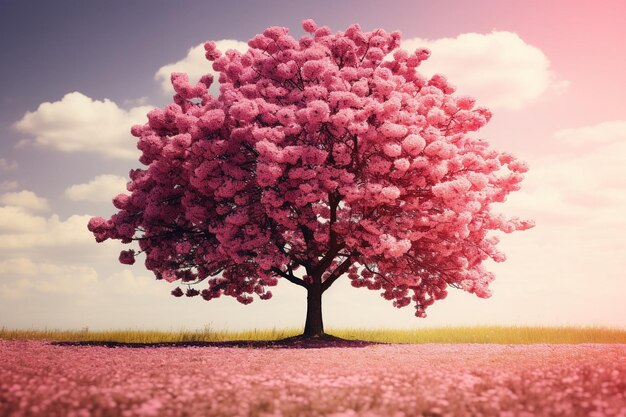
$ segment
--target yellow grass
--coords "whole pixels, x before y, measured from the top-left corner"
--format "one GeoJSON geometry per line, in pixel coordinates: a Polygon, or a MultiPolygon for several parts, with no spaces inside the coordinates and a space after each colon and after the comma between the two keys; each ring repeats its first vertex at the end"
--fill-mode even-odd
{"type": "Polygon", "coordinates": [[[132,343],[193,342],[239,340],[276,340],[296,335],[301,332],[295,329],[279,329],[240,331],[190,330],[167,331],[126,329],[122,330],[94,331],[86,329],[80,330],[56,330],[52,329],[38,330],[24,330],[0,328],[0,339],[4,339],[70,341],[110,341],[132,343]]]}
{"type": "MultiPolygon", "coordinates": [[[[541,327],[519,326],[481,326],[479,327],[451,327],[416,329],[327,329],[328,333],[342,338],[391,343],[473,343],[518,344],[549,343],[554,344],[591,343],[626,343],[626,330],[600,327],[541,327]]],[[[9,329],[2,327],[0,331],[0,339],[11,340],[19,339],[65,341],[110,341],[131,343],[192,342],[238,340],[275,340],[299,334],[302,329],[270,329],[243,331],[195,330],[164,331],[150,330],[135,330],[131,329],[103,331],[79,330],[25,330],[9,329]]]]}
{"type": "Polygon", "coordinates": [[[600,327],[542,327],[520,326],[474,326],[470,327],[454,327],[428,328],[416,330],[393,330],[356,329],[329,331],[335,335],[348,339],[357,339],[390,343],[476,343],[507,344],[534,344],[538,343],[557,344],[590,343],[626,343],[626,330],[600,327]]]}

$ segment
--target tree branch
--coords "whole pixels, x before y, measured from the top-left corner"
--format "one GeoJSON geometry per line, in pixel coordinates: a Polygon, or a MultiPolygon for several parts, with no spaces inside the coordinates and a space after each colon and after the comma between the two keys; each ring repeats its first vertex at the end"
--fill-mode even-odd
{"type": "Polygon", "coordinates": [[[277,247],[280,251],[282,253],[291,259],[293,262],[306,268],[310,265],[310,263],[301,258],[297,257],[293,250],[289,251],[285,250],[285,244],[281,245],[275,240],[274,242],[277,247]]]}
{"type": "Polygon", "coordinates": [[[341,200],[339,195],[335,192],[328,194],[330,214],[330,218],[328,223],[329,229],[329,238],[328,251],[315,267],[315,271],[321,275],[331,264],[337,254],[342,248],[338,241],[337,233],[332,229],[337,220],[337,209],[338,205],[341,200]]]}
{"type": "Polygon", "coordinates": [[[276,267],[271,267],[271,271],[287,279],[287,280],[308,290],[309,286],[308,284],[301,279],[293,275],[292,271],[291,273],[291,268],[289,268],[290,273],[287,273],[276,267]]]}
{"type": "Polygon", "coordinates": [[[331,274],[322,284],[322,293],[326,291],[335,281],[349,269],[352,264],[352,257],[354,254],[354,252],[344,260],[331,274]]]}

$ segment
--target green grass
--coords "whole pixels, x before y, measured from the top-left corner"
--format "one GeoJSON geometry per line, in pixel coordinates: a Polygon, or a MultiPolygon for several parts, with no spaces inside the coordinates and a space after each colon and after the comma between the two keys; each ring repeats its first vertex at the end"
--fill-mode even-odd
{"type": "MultiPolygon", "coordinates": [[[[481,326],[477,327],[449,327],[408,330],[404,329],[327,329],[328,333],[342,338],[391,343],[474,343],[519,344],[547,343],[552,344],[597,343],[626,343],[626,330],[600,327],[542,327],[520,326],[481,326]]],[[[139,330],[130,329],[105,331],[77,330],[25,330],[9,329],[2,327],[0,331],[0,339],[11,340],[97,341],[108,341],[136,343],[181,342],[222,341],[233,340],[275,340],[299,334],[301,329],[273,329],[242,331],[190,330],[171,331],[139,330]]]]}

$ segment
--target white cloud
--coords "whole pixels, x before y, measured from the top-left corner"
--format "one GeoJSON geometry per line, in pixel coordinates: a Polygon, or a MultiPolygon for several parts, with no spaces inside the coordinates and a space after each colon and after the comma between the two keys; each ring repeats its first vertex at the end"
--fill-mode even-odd
{"type": "Polygon", "coordinates": [[[21,299],[27,297],[31,292],[36,292],[55,295],[64,294],[70,294],[83,297],[95,291],[98,282],[97,273],[93,268],[81,266],[67,265],[61,265],[45,262],[37,263],[27,258],[14,258],[0,262],[0,298],[9,299],[21,299]]]}
{"type": "Polygon", "coordinates": [[[33,214],[20,207],[10,206],[0,207],[0,249],[30,249],[40,247],[55,247],[68,246],[95,245],[93,236],[87,229],[87,224],[91,216],[87,215],[73,215],[62,221],[56,213],[47,218],[33,214]]]}
{"type": "Polygon", "coordinates": [[[453,85],[457,86],[459,94],[467,94],[475,97],[479,104],[494,109],[498,108],[519,109],[552,89],[559,92],[567,87],[567,82],[557,81],[546,56],[540,49],[526,43],[515,33],[503,31],[495,31],[487,34],[471,33],[462,34],[454,38],[444,38],[433,40],[414,38],[402,41],[401,47],[410,52],[418,48],[425,47],[431,50],[431,57],[420,66],[419,70],[429,77],[438,72],[445,75],[453,85]]]}
{"type": "Polygon", "coordinates": [[[63,152],[87,152],[96,153],[107,157],[127,159],[136,159],[139,154],[135,147],[136,142],[130,134],[130,129],[132,125],[145,122],[147,112],[152,108],[148,106],[134,107],[128,110],[121,109],[114,101],[106,99],[102,101],[92,99],[79,92],[73,92],[65,95],[60,101],[43,103],[33,112],[28,112],[15,124],[15,128],[21,133],[33,136],[36,143],[40,145],[50,147],[63,152]]]}
{"type": "Polygon", "coordinates": [[[0,242],[2,239],[5,232],[27,233],[35,233],[45,227],[47,221],[43,217],[34,215],[23,208],[14,206],[7,206],[3,207],[0,207],[0,242]]]}
{"type": "Polygon", "coordinates": [[[169,288],[161,282],[157,282],[151,272],[143,270],[141,275],[136,275],[131,269],[126,268],[110,275],[102,281],[102,291],[108,293],[119,295],[123,294],[130,295],[158,295],[167,294],[169,288]]]}
{"type": "Polygon", "coordinates": [[[626,143],[626,120],[613,121],[603,122],[596,125],[575,128],[571,128],[560,130],[555,133],[555,137],[561,142],[574,145],[597,144],[607,144],[617,142],[626,143]]]}
{"type": "MultiPolygon", "coordinates": [[[[429,76],[438,73],[444,74],[457,87],[460,94],[467,94],[476,97],[480,104],[495,109],[500,108],[519,109],[550,91],[561,93],[568,85],[567,81],[557,80],[547,57],[540,49],[525,42],[515,33],[504,31],[496,31],[486,34],[466,33],[453,38],[444,38],[433,40],[414,38],[402,40],[402,48],[411,51],[421,47],[428,47],[432,52],[431,57],[420,66],[420,71],[429,76]]],[[[189,49],[186,57],[176,62],[161,66],[154,76],[164,92],[169,94],[173,92],[170,82],[171,72],[183,72],[188,74],[191,82],[196,82],[206,73],[216,74],[212,69],[212,64],[205,59],[203,43],[189,49]]],[[[229,49],[245,52],[249,48],[245,42],[233,40],[216,41],[219,50],[223,52],[229,49]]],[[[213,94],[217,92],[216,82],[211,89],[213,94]]]]}
{"type": "Polygon", "coordinates": [[[124,177],[113,175],[100,175],[86,183],[73,185],[67,188],[64,193],[66,197],[73,201],[85,201],[97,203],[105,202],[109,202],[117,195],[126,191],[126,185],[127,181],[124,177]]]}
{"type": "MultiPolygon", "coordinates": [[[[212,68],[212,63],[205,58],[204,44],[203,43],[189,49],[186,57],[176,62],[165,65],[158,69],[154,77],[159,83],[164,93],[169,94],[174,93],[170,81],[171,72],[182,72],[188,74],[190,82],[194,83],[198,82],[203,75],[210,73],[214,75],[214,82],[210,90],[214,95],[217,91],[218,78],[215,71],[212,68]]],[[[216,42],[217,48],[223,53],[230,49],[233,49],[243,53],[249,49],[247,43],[235,40],[221,40],[216,42]]]]}
{"type": "Polygon", "coordinates": [[[626,150],[626,136],[622,136],[626,131],[620,132],[619,126],[626,126],[624,122],[605,122],[593,126],[561,130],[553,134],[557,139],[576,144],[594,144],[598,146],[582,148],[572,148],[570,152],[552,156],[544,156],[530,162],[530,170],[526,175],[521,192],[513,193],[506,204],[506,208],[521,209],[535,216],[545,217],[548,225],[558,224],[568,225],[576,233],[588,234],[592,232],[590,224],[603,224],[602,228],[593,227],[599,232],[606,234],[615,232],[626,233],[626,219],[623,215],[626,211],[626,165],[624,161],[626,150]]]}
{"type": "Polygon", "coordinates": [[[596,143],[600,145],[567,154],[538,158],[532,161],[521,191],[512,194],[502,209],[508,214],[534,218],[537,223],[536,228],[505,240],[502,249],[516,254],[524,267],[516,266],[507,262],[494,268],[497,273],[510,275],[528,295],[534,292],[550,302],[551,309],[564,315],[570,309],[572,323],[618,323],[625,322],[608,315],[620,310],[620,297],[626,290],[626,282],[623,278],[624,263],[623,256],[626,251],[626,168],[624,161],[626,142],[616,135],[613,142],[606,139],[613,131],[614,121],[589,127],[561,131],[561,139],[571,139],[571,143],[596,143]],[[558,297],[550,297],[554,292],[558,290],[558,297]]]}
{"type": "Polygon", "coordinates": [[[166,288],[154,279],[149,273],[136,275],[131,270],[126,269],[106,275],[103,279],[96,270],[90,266],[85,266],[45,261],[37,261],[24,257],[16,257],[0,261],[0,299],[21,299],[30,298],[33,293],[39,293],[60,295],[61,294],[84,297],[95,296],[99,299],[106,297],[118,297],[122,295],[139,296],[158,296],[168,292],[166,288]]]}
{"type": "Polygon", "coordinates": [[[49,205],[46,199],[38,196],[32,191],[23,190],[18,192],[10,192],[0,195],[0,203],[10,206],[20,207],[26,209],[34,211],[49,211],[49,205]]]}
{"type": "Polygon", "coordinates": [[[0,171],[11,171],[16,169],[18,165],[17,162],[13,161],[9,161],[4,158],[0,158],[0,171]]]}

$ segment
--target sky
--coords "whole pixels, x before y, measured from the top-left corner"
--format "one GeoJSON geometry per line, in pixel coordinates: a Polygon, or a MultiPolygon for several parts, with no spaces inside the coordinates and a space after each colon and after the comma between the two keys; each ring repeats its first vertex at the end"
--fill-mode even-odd
{"type": "Polygon", "coordinates": [[[351,288],[346,278],[338,280],[323,297],[325,327],[409,328],[463,325],[557,325],[626,327],[626,105],[626,24],[626,2],[620,1],[419,1],[190,1],[178,2],[137,0],[108,2],[0,0],[0,298],[0,327],[34,329],[221,329],[302,328],[306,305],[305,289],[281,281],[270,301],[257,300],[246,307],[229,298],[207,301],[172,297],[170,284],[155,280],[139,261],[133,267],[117,263],[118,252],[126,247],[117,241],[97,244],[85,226],[90,217],[114,214],[111,198],[124,191],[129,169],[141,167],[130,126],[146,122],[146,113],[171,101],[172,91],[167,82],[170,71],[187,71],[192,79],[213,70],[200,52],[203,41],[215,40],[222,49],[245,49],[247,40],[270,25],[286,26],[297,39],[304,34],[300,21],[309,18],[338,32],[357,22],[366,30],[402,31],[402,49],[430,48],[432,57],[419,68],[425,74],[443,73],[462,94],[470,94],[495,113],[493,119],[479,134],[498,150],[512,152],[531,166],[521,189],[493,210],[537,221],[534,229],[501,237],[500,249],[507,254],[507,262],[487,265],[496,275],[491,299],[482,299],[452,288],[448,297],[429,308],[427,318],[416,318],[411,307],[396,309],[375,291],[351,288]]]}

